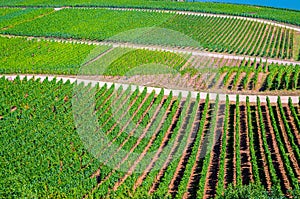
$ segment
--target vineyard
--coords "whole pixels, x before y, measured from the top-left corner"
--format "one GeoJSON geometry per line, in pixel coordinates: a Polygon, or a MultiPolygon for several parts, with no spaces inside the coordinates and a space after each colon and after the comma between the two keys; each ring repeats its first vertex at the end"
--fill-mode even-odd
{"type": "Polygon", "coordinates": [[[232,19],[209,17],[195,17],[180,15],[178,15],[163,25],[163,27],[181,32],[191,37],[200,43],[202,47],[210,51],[225,52],[230,53],[250,55],[265,57],[292,58],[293,42],[293,32],[288,30],[260,23],[237,19],[232,19]]]}
{"type": "Polygon", "coordinates": [[[175,2],[171,0],[158,0],[154,1],[144,0],[110,0],[109,2],[105,0],[93,0],[89,1],[81,0],[70,0],[61,2],[56,0],[45,1],[39,0],[27,0],[29,1],[12,0],[8,1],[4,0],[0,0],[0,6],[28,6],[51,7],[71,6],[74,7],[82,6],[93,7],[114,7],[135,8],[150,9],[173,10],[185,10],[208,13],[212,13],[225,14],[237,16],[244,16],[256,18],[261,18],[271,20],[275,20],[280,22],[284,22],[296,25],[300,25],[300,13],[296,10],[292,10],[278,9],[267,7],[261,7],[246,5],[239,5],[220,3],[215,4],[211,2],[201,2],[185,3],[175,2]]]}
{"type": "MultiPolygon", "coordinates": [[[[238,96],[236,102],[204,99],[187,97],[164,96],[163,89],[158,93],[137,90],[128,88],[115,90],[114,87],[85,86],[55,80],[40,83],[39,79],[22,80],[18,78],[11,82],[2,77],[0,87],[3,93],[1,100],[0,122],[1,126],[2,166],[1,183],[6,185],[2,190],[2,196],[23,197],[38,197],[42,196],[57,197],[91,197],[102,198],[108,195],[112,197],[124,197],[136,194],[149,194],[159,198],[169,196],[177,198],[214,197],[221,194],[229,184],[242,185],[257,183],[269,190],[273,187],[277,187],[279,192],[287,194],[289,189],[298,189],[300,178],[299,159],[300,105],[296,103],[282,104],[279,97],[277,104],[271,104],[268,99],[264,102],[251,103],[247,101],[239,101],[238,96]],[[73,102],[77,95],[83,95],[87,98],[94,96],[95,104],[92,108],[96,115],[99,127],[93,132],[86,131],[86,136],[93,135],[94,139],[90,149],[85,148],[75,130],[86,129],[85,121],[89,116],[80,118],[75,115],[75,122],[72,113],[72,106],[79,104],[73,102]],[[107,137],[107,146],[103,148],[101,136],[103,132],[107,137]],[[89,152],[97,149],[97,156],[92,156],[89,152]],[[105,159],[109,164],[98,162],[105,159]],[[40,124],[41,120],[48,121],[40,124]]],[[[89,106],[82,110],[88,112],[89,106]]]]}
{"type": "Polygon", "coordinates": [[[170,86],[196,90],[205,90],[216,91],[220,90],[237,91],[249,91],[258,92],[271,91],[288,90],[295,91],[300,89],[300,83],[299,74],[300,66],[265,62],[258,60],[242,59],[244,60],[219,58],[200,56],[192,56],[188,54],[178,54],[160,51],[138,50],[127,48],[113,48],[111,51],[103,55],[95,61],[93,61],[81,68],[80,74],[100,75],[105,80],[117,82],[129,83],[152,82],[158,85],[166,85],[170,86]]]}
{"type": "Polygon", "coordinates": [[[23,23],[18,24],[10,28],[6,28],[0,32],[4,34],[69,38],[85,39],[103,41],[103,40],[150,44],[189,46],[207,50],[213,52],[222,52],[232,54],[237,54],[264,57],[287,59],[298,59],[298,55],[292,53],[297,53],[294,48],[298,50],[297,46],[293,47],[295,31],[258,22],[234,18],[226,18],[206,16],[185,15],[155,12],[127,11],[100,9],[64,9],[42,17],[23,23]],[[171,36],[176,40],[160,39],[162,34],[175,34],[171,36]],[[183,43],[177,42],[184,36],[184,35],[193,41],[183,43]],[[107,23],[108,19],[113,19],[118,16],[114,23],[107,23]]]}
{"type": "Polygon", "coordinates": [[[164,0],[132,0],[48,1],[34,0],[24,1],[16,0],[6,1],[0,0],[0,143],[1,149],[0,198],[174,198],[231,198],[300,198],[300,16],[299,11],[252,6],[203,2],[193,3],[164,0]]]}
{"type": "Polygon", "coordinates": [[[54,10],[52,9],[29,9],[31,8],[26,9],[14,8],[13,9],[7,8],[3,8],[5,9],[0,9],[0,17],[1,15],[0,28],[2,30],[4,30],[24,22],[33,20],[38,17],[41,16],[45,16],[43,15],[49,14],[54,10]]]}
{"type": "Polygon", "coordinates": [[[22,73],[26,74],[30,73],[59,74],[75,74],[79,71],[79,66],[83,64],[86,59],[91,59],[94,57],[88,57],[94,55],[92,53],[95,48],[98,54],[109,49],[109,46],[104,46],[98,47],[90,45],[81,45],[69,43],[63,43],[44,41],[31,40],[27,40],[22,38],[8,38],[0,37],[0,43],[1,41],[0,50],[0,63],[1,67],[0,69],[0,73],[22,73]]]}
{"type": "Polygon", "coordinates": [[[55,37],[72,38],[79,38],[93,40],[103,40],[128,30],[154,26],[161,23],[173,15],[154,12],[132,12],[116,11],[104,9],[62,9],[64,10],[57,11],[52,14],[46,16],[29,22],[20,24],[12,28],[0,32],[7,34],[26,35],[55,37]]]}
{"type": "MultiPolygon", "coordinates": [[[[216,89],[214,90],[223,89],[237,91],[249,90],[262,92],[263,91],[286,90],[299,90],[300,81],[299,76],[299,72],[300,66],[286,65],[281,64],[267,63],[254,60],[254,61],[244,59],[239,61],[238,66],[229,66],[225,64],[223,67],[217,68],[213,70],[209,68],[207,71],[209,74],[204,73],[196,74],[190,79],[194,79],[193,86],[198,87],[198,89],[216,89]]],[[[203,72],[203,68],[199,67],[198,70],[203,72]]],[[[223,60],[226,62],[227,60],[223,60]]]]}
{"type": "Polygon", "coordinates": [[[240,60],[199,56],[169,52],[117,47],[113,48],[109,46],[101,45],[100,46],[74,43],[63,43],[47,41],[28,40],[20,38],[8,38],[0,37],[2,43],[0,57],[1,66],[0,70],[2,74],[20,73],[27,74],[43,73],[44,74],[66,74],[97,75],[105,80],[127,83],[138,83],[142,81],[154,82],[175,87],[187,88],[191,88],[195,90],[209,90],[247,91],[260,92],[265,91],[292,90],[300,90],[299,65],[288,65],[264,62],[260,60],[254,60],[246,59],[240,60]]]}

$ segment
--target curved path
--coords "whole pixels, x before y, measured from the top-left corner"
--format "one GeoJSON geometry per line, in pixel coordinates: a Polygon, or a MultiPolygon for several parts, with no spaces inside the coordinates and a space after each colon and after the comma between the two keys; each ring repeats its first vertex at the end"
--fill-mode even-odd
{"type": "MultiPolygon", "coordinates": [[[[78,84],[83,83],[86,85],[90,84],[94,86],[99,83],[99,86],[104,86],[106,83],[109,88],[114,84],[116,90],[121,86],[126,90],[128,86],[132,86],[133,91],[138,87],[140,91],[147,87],[147,92],[150,93],[153,91],[157,94],[159,94],[162,88],[152,87],[139,86],[135,85],[107,82],[92,80],[82,79],[78,76],[70,77],[62,76],[34,75],[5,75],[5,78],[9,80],[14,80],[18,76],[22,79],[26,77],[29,79],[39,79],[43,82],[47,77],[49,81],[53,80],[56,77],[57,81],[61,80],[65,82],[69,80],[73,84],[76,80],[78,84]]],[[[219,101],[226,101],[226,96],[228,96],[230,101],[235,102],[236,100],[237,94],[223,94],[213,93],[201,92],[181,90],[168,89],[164,89],[164,95],[168,95],[172,92],[173,96],[177,96],[181,93],[184,98],[190,93],[192,98],[196,98],[199,93],[201,99],[206,99],[208,93],[210,100],[215,100],[219,94],[219,101]]],[[[261,102],[266,102],[267,97],[269,97],[271,103],[277,103],[278,96],[272,95],[239,95],[239,102],[246,102],[246,98],[249,97],[249,101],[253,103],[257,102],[257,96],[261,102]]],[[[289,98],[291,98],[293,103],[299,103],[299,96],[280,96],[282,103],[288,103],[289,98]]]]}
{"type": "Polygon", "coordinates": [[[253,56],[239,55],[234,55],[230,54],[222,53],[209,52],[198,49],[184,48],[179,48],[163,46],[155,45],[136,44],[132,43],[113,42],[107,41],[100,41],[102,42],[85,40],[75,39],[68,39],[49,37],[24,36],[4,34],[0,34],[1,37],[16,38],[25,38],[30,40],[34,40],[33,39],[38,41],[42,40],[58,42],[69,43],[73,43],[93,45],[109,45],[115,48],[118,47],[124,47],[136,49],[157,50],[172,52],[177,53],[184,53],[193,55],[198,56],[202,56],[214,58],[218,58],[231,59],[238,60],[249,59],[252,61],[261,59],[262,62],[273,63],[292,65],[300,65],[300,61],[292,61],[276,59],[268,58],[262,58],[253,56]]]}
{"type": "MultiPolygon", "coordinates": [[[[113,47],[127,47],[135,49],[160,50],[178,53],[187,53],[198,56],[205,56],[215,58],[220,58],[240,60],[249,59],[253,61],[259,57],[236,55],[221,53],[215,53],[203,51],[198,49],[184,48],[177,48],[154,45],[143,45],[139,44],[104,41],[102,42],[74,39],[68,39],[45,37],[17,36],[19,35],[6,35],[0,34],[3,37],[20,37],[30,39],[45,40],[57,42],[64,42],[85,44],[92,45],[109,45],[113,47]]],[[[59,7],[53,10],[58,11],[64,9],[105,9],[129,11],[154,12],[159,12],[179,14],[184,15],[207,16],[227,18],[234,18],[253,21],[290,29],[300,32],[300,27],[268,20],[246,17],[218,14],[211,14],[198,12],[169,10],[151,9],[125,8],[97,7],[59,7]]],[[[42,82],[46,77],[50,80],[56,77],[59,80],[74,82],[77,81],[78,83],[82,82],[86,84],[90,83],[95,86],[98,82],[100,86],[106,84],[109,86],[115,84],[116,89],[122,86],[126,89],[130,84],[124,84],[91,80],[81,79],[78,77],[70,77],[50,75],[20,75],[21,79],[26,76],[29,78],[40,78],[42,82]]],[[[266,98],[268,97],[272,103],[276,103],[278,96],[270,95],[248,95],[239,94],[239,101],[246,101],[247,96],[249,97],[250,102],[256,102],[258,96],[262,102],[266,102],[266,98]]],[[[300,65],[300,62],[276,59],[260,58],[263,62],[283,64],[294,65],[300,65]]],[[[227,95],[231,101],[236,101],[237,94],[228,94],[209,93],[211,100],[215,100],[218,94],[221,101],[225,101],[227,95]]],[[[186,97],[190,91],[168,89],[164,89],[166,96],[172,91],[174,96],[178,96],[181,93],[183,97],[186,97]]],[[[299,102],[299,96],[281,96],[282,103],[288,103],[288,99],[291,98],[294,104],[299,102]]],[[[206,92],[196,92],[192,91],[191,96],[195,99],[199,93],[201,99],[205,99],[208,93],[206,92]]],[[[147,87],[147,91],[150,92],[154,91],[158,94],[161,90],[161,88],[147,87]]],[[[12,79],[16,78],[16,75],[4,75],[8,79],[12,79]]],[[[132,86],[137,87],[141,90],[145,88],[144,86],[132,86]]]]}
{"type": "MultiPolygon", "coordinates": [[[[214,53],[201,50],[197,49],[183,48],[178,48],[155,45],[140,44],[128,43],[117,42],[103,41],[101,42],[85,40],[77,39],[68,39],[48,37],[38,37],[26,36],[10,35],[0,34],[0,36],[5,37],[21,37],[29,39],[48,40],[59,42],[65,42],[86,44],[93,45],[110,45],[114,47],[127,47],[137,49],[160,50],[178,53],[190,53],[191,55],[211,57],[214,58],[223,58],[228,59],[243,60],[244,58],[249,59],[253,61],[258,58],[264,62],[273,63],[293,65],[300,65],[300,62],[294,61],[284,60],[269,58],[263,58],[252,56],[241,55],[237,55],[222,53],[214,53]]],[[[180,11],[172,10],[150,9],[128,8],[97,7],[56,7],[53,11],[58,11],[64,9],[105,9],[112,10],[129,11],[152,12],[170,13],[182,15],[208,16],[214,17],[229,18],[233,18],[246,20],[258,22],[276,26],[291,29],[300,32],[300,27],[288,24],[285,24],[264,19],[237,16],[222,14],[215,14],[205,13],[193,11],[180,11]]],[[[39,8],[41,7],[29,6],[25,6],[22,8],[39,8]]],[[[6,8],[5,6],[1,8],[6,8]]]]}

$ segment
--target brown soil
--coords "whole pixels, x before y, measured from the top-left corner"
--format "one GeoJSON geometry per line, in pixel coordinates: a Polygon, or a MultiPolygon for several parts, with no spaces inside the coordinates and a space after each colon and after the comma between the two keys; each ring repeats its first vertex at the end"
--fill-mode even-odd
{"type": "Polygon", "coordinates": [[[242,74],[241,72],[239,76],[236,84],[233,88],[234,90],[238,90],[239,91],[243,90],[243,79],[244,79],[246,75],[247,74],[243,72],[242,74]]]}
{"type": "MultiPolygon", "coordinates": [[[[187,109],[187,114],[185,114],[186,116],[183,121],[180,127],[180,129],[177,135],[169,154],[159,172],[156,177],[154,182],[153,182],[152,186],[149,191],[149,193],[151,193],[155,192],[158,187],[160,183],[163,179],[165,172],[167,169],[174,156],[177,152],[177,150],[180,144],[180,142],[184,136],[185,133],[186,135],[185,129],[189,121],[192,110],[194,103],[195,102],[191,102],[189,105],[189,107],[187,109]]],[[[192,133],[190,131],[188,136],[191,136],[192,133]]]]}
{"type": "Polygon", "coordinates": [[[219,80],[217,81],[215,85],[215,89],[222,89],[223,87],[223,82],[224,78],[226,75],[226,73],[222,73],[220,76],[219,80]]]}
{"type": "Polygon", "coordinates": [[[224,119],[225,104],[220,104],[220,105],[217,117],[217,124],[214,135],[214,144],[213,149],[211,155],[207,178],[206,177],[205,187],[205,191],[204,198],[214,198],[216,193],[216,187],[217,187],[220,162],[220,156],[222,145],[222,137],[225,135],[223,131],[224,119]]]}
{"type": "Polygon", "coordinates": [[[283,105],[283,107],[285,114],[287,120],[290,127],[291,131],[292,132],[295,139],[295,141],[294,139],[296,145],[300,146],[300,132],[299,134],[300,129],[297,129],[296,124],[295,126],[296,122],[293,116],[292,115],[291,111],[288,105],[283,105]]]}
{"type": "Polygon", "coordinates": [[[267,140],[271,154],[273,162],[277,175],[281,181],[280,183],[284,193],[286,193],[287,190],[291,188],[291,185],[288,179],[286,172],[284,168],[283,162],[280,156],[280,154],[276,139],[275,138],[275,134],[272,127],[270,117],[268,108],[265,103],[262,103],[261,105],[264,123],[265,125],[267,135],[267,140]]]}
{"type": "Polygon", "coordinates": [[[200,102],[197,105],[197,111],[193,122],[192,120],[193,125],[191,129],[191,132],[186,145],[184,151],[183,155],[182,155],[175,172],[173,177],[170,183],[168,193],[170,193],[174,198],[178,190],[178,187],[181,181],[184,174],[185,170],[187,164],[193,149],[196,137],[197,137],[199,126],[201,116],[201,112],[203,111],[204,104],[200,102]]]}
{"type": "Polygon", "coordinates": [[[206,152],[207,142],[208,137],[209,133],[210,125],[211,125],[209,121],[211,120],[211,119],[213,108],[211,104],[210,107],[208,111],[208,114],[205,116],[206,118],[203,131],[201,137],[201,143],[199,146],[195,163],[194,164],[191,172],[189,181],[187,187],[187,191],[184,195],[183,198],[196,198],[198,187],[199,182],[201,177],[201,172],[203,164],[204,156],[206,152]]]}
{"type": "Polygon", "coordinates": [[[228,146],[226,149],[225,168],[224,176],[225,184],[224,182],[225,188],[231,183],[235,184],[236,182],[235,155],[234,150],[235,152],[235,125],[234,127],[235,121],[235,105],[230,105],[230,111],[228,121],[228,129],[226,137],[227,137],[227,141],[226,146],[228,146]]]}
{"type": "Polygon", "coordinates": [[[255,75],[255,73],[250,73],[249,76],[248,83],[246,89],[247,90],[255,90],[255,88],[256,88],[254,84],[253,79],[255,75]]]}
{"type": "MultiPolygon", "coordinates": [[[[166,133],[164,133],[164,136],[161,143],[159,148],[152,159],[151,160],[147,167],[139,177],[135,183],[134,188],[134,190],[139,186],[141,185],[143,181],[154,166],[156,161],[158,160],[159,156],[161,153],[165,145],[168,143],[169,139],[170,136],[172,132],[171,133],[172,127],[175,123],[176,124],[180,114],[181,114],[181,109],[179,108],[178,107],[177,111],[172,120],[172,123],[166,133]]],[[[160,123],[160,127],[156,129],[159,131],[162,125],[162,123],[160,123]]],[[[181,108],[183,105],[183,101],[181,105],[180,104],[181,108]]],[[[166,113],[164,117],[168,116],[167,115],[167,113],[166,113]]]]}
{"type": "Polygon", "coordinates": [[[233,85],[235,77],[236,77],[237,73],[238,72],[233,72],[230,76],[228,80],[228,82],[226,86],[228,90],[234,90],[234,85],[233,85]]]}
{"type": "MultiPolygon", "coordinates": [[[[295,156],[295,155],[290,142],[289,141],[282,118],[281,117],[280,111],[278,106],[272,108],[275,109],[274,114],[274,116],[279,123],[278,127],[279,127],[278,129],[280,132],[282,139],[284,145],[289,155],[290,160],[293,171],[294,169],[295,174],[299,181],[300,181],[300,168],[296,157],[295,156]]],[[[293,130],[295,130],[294,128],[293,130]]]]}
{"type": "Polygon", "coordinates": [[[258,142],[259,148],[258,146],[257,158],[259,170],[260,178],[262,180],[262,184],[264,185],[266,189],[270,191],[271,189],[272,184],[271,181],[270,172],[268,168],[268,162],[267,164],[266,154],[264,150],[262,136],[260,127],[259,122],[259,117],[256,106],[251,106],[252,114],[253,127],[256,128],[256,132],[254,129],[254,141],[256,141],[252,144],[257,144],[258,142]]]}
{"type": "Polygon", "coordinates": [[[252,171],[251,157],[250,153],[249,138],[248,134],[249,134],[248,130],[247,113],[246,106],[243,104],[241,104],[240,109],[240,147],[241,163],[242,181],[243,185],[247,185],[252,182],[254,181],[252,171]]]}
{"type": "MultiPolygon", "coordinates": [[[[144,149],[143,151],[138,158],[129,169],[128,171],[122,178],[114,187],[114,191],[115,190],[131,175],[138,164],[145,156],[147,152],[150,148],[154,141],[160,128],[159,126],[152,135],[147,145],[144,149]]],[[[148,131],[153,124],[153,121],[154,123],[156,117],[161,109],[163,104],[166,99],[166,97],[164,97],[161,102],[158,106],[153,116],[150,120],[148,124],[144,130],[143,134],[148,133],[148,131]]],[[[172,104],[171,102],[168,108],[167,107],[166,113],[162,119],[162,121],[164,121],[166,116],[169,111],[170,108],[172,104]]]]}

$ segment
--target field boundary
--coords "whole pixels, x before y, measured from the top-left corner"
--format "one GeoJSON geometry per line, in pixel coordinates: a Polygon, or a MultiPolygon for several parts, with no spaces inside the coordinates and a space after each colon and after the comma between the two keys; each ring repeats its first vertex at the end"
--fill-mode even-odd
{"type": "MultiPolygon", "coordinates": [[[[2,75],[9,80],[13,80],[19,76],[23,80],[26,76],[28,80],[29,79],[39,79],[42,83],[46,78],[50,81],[56,78],[58,82],[61,80],[64,82],[71,81],[69,82],[73,83],[77,81],[77,84],[83,83],[85,85],[92,84],[90,85],[94,86],[98,84],[102,87],[106,84],[110,88],[113,84],[116,91],[121,85],[125,91],[130,85],[134,91],[137,87],[140,91],[147,87],[147,93],[150,93],[154,91],[157,96],[164,88],[164,95],[168,95],[172,92],[173,96],[179,96],[180,94],[185,98],[190,94],[193,99],[196,99],[199,93],[200,99],[205,99],[209,93],[209,100],[216,100],[219,94],[219,101],[226,101],[226,96],[228,96],[230,102],[236,102],[236,96],[239,95],[239,102],[246,102],[246,98],[249,97],[249,102],[253,103],[257,103],[257,98],[259,98],[261,102],[267,102],[267,98],[269,97],[271,103],[277,103],[278,96],[274,95],[255,95],[233,94],[229,94],[202,92],[193,91],[179,90],[169,89],[165,88],[151,87],[134,85],[100,81],[94,80],[79,79],[79,77],[72,77],[41,75],[2,75]]],[[[299,96],[280,96],[282,104],[289,104],[289,98],[291,98],[293,104],[299,103],[299,96]]]]}

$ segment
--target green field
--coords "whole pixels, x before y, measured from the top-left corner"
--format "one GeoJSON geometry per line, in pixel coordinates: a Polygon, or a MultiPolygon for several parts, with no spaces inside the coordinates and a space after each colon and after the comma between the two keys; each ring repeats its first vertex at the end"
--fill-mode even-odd
{"type": "MultiPolygon", "coordinates": [[[[269,64],[258,60],[252,61],[245,59],[237,62],[229,59],[221,59],[209,58],[208,60],[200,56],[192,56],[189,54],[183,54],[153,50],[138,49],[128,48],[92,45],[72,43],[65,43],[50,41],[27,40],[23,38],[10,38],[0,37],[1,44],[0,63],[1,65],[0,72],[4,74],[47,74],[70,75],[92,75],[102,77],[111,76],[124,77],[128,78],[140,75],[146,77],[155,75],[172,74],[181,78],[195,78],[193,87],[198,90],[216,89],[235,90],[269,91],[276,90],[300,90],[300,85],[299,75],[300,65],[269,64]],[[202,78],[209,73],[209,78],[202,78]]],[[[170,80],[173,85],[178,84],[180,80],[170,80]]],[[[136,80],[139,82],[142,78],[136,80]]]]}
{"type": "Polygon", "coordinates": [[[71,101],[63,100],[67,97],[71,98],[73,89],[71,84],[56,83],[56,80],[42,84],[38,81],[16,81],[13,83],[1,78],[1,92],[5,91],[1,96],[0,126],[1,138],[1,178],[0,182],[1,186],[1,198],[23,198],[27,197],[31,198],[44,197],[54,198],[71,197],[80,197],[82,193],[92,188],[96,184],[95,180],[88,178],[97,167],[97,164],[92,165],[83,170],[79,169],[91,159],[93,155],[84,152],[85,150],[80,138],[74,130],[75,129],[71,108],[71,101]]]}
{"type": "Polygon", "coordinates": [[[241,199],[300,198],[300,33],[297,29],[300,24],[300,11],[251,6],[215,3],[193,3],[156,0],[75,0],[60,1],[28,0],[0,1],[0,170],[0,198],[148,198],[153,199],[172,198],[216,198],[241,199]],[[245,19],[186,13],[179,14],[165,10],[195,11],[261,18],[292,24],[287,27],[245,19]],[[146,8],[137,10],[132,8],[146,8]]]}
{"type": "Polygon", "coordinates": [[[121,11],[98,9],[63,9],[63,10],[23,23],[21,23],[10,28],[2,30],[2,33],[7,34],[33,36],[43,36],[48,37],[81,39],[102,41],[133,42],[131,43],[177,46],[190,46],[216,52],[222,52],[255,56],[288,59],[293,58],[294,31],[257,22],[252,22],[239,19],[230,19],[214,17],[193,16],[151,12],[121,11]]]}
{"type": "MultiPolygon", "coordinates": [[[[0,69],[1,73],[25,73],[63,74],[77,74],[80,66],[85,63],[86,59],[91,55],[92,50],[96,48],[96,46],[91,45],[87,45],[67,43],[52,42],[48,41],[43,41],[29,40],[21,38],[14,38],[12,39],[8,38],[0,37],[0,43],[1,41],[0,50],[0,63],[1,67],[0,69]]],[[[97,51],[99,53],[108,49],[108,46],[97,47],[97,51]]]]}
{"type": "Polygon", "coordinates": [[[29,9],[13,8],[4,8],[0,9],[0,29],[3,30],[14,26],[22,23],[36,19],[38,17],[40,17],[49,14],[54,11],[54,10],[50,8],[46,9],[35,9],[27,8],[29,9]]]}
{"type": "Polygon", "coordinates": [[[177,10],[187,10],[205,12],[210,13],[231,14],[229,15],[245,16],[268,19],[273,20],[290,23],[296,25],[300,25],[300,11],[294,11],[288,10],[254,6],[244,5],[239,5],[219,3],[202,2],[192,3],[186,3],[166,1],[160,1],[138,0],[113,0],[109,1],[103,0],[82,1],[68,0],[63,2],[56,0],[49,1],[37,0],[30,0],[25,2],[20,0],[10,0],[12,1],[1,0],[0,5],[7,6],[50,6],[54,7],[65,6],[72,6],[109,7],[123,7],[150,8],[168,9],[177,10]]]}
{"type": "Polygon", "coordinates": [[[1,32],[19,35],[27,35],[69,38],[80,38],[92,40],[104,40],[124,31],[146,27],[150,27],[158,25],[173,15],[168,14],[136,12],[129,12],[106,10],[102,9],[98,10],[90,9],[65,9],[47,16],[25,23],[19,25],[7,30],[1,32]]]}
{"type": "MultiPolygon", "coordinates": [[[[93,87],[60,82],[46,80],[42,83],[38,80],[19,80],[9,81],[1,78],[0,90],[4,91],[0,99],[0,133],[2,150],[1,161],[1,197],[10,198],[38,197],[57,198],[80,198],[87,196],[95,198],[112,197],[150,197],[159,198],[170,196],[181,198],[186,194],[192,198],[206,196],[205,186],[217,186],[212,195],[222,196],[223,186],[237,181],[237,185],[246,185],[251,182],[262,185],[266,188],[270,185],[277,189],[279,195],[291,188],[296,190],[300,187],[297,178],[297,163],[288,158],[287,153],[299,160],[299,149],[294,138],[299,134],[299,104],[282,104],[279,98],[277,104],[240,102],[230,103],[228,99],[226,101],[197,99],[167,96],[163,96],[163,89],[159,95],[152,93],[148,95],[145,90],[141,91],[121,88],[114,91],[114,87],[93,87]],[[94,110],[99,128],[88,126],[94,122],[88,122],[90,110],[94,110]],[[94,106],[88,107],[84,105],[90,95],[95,102],[94,106]],[[277,144],[280,153],[273,157],[270,152],[277,144]],[[244,163],[244,157],[251,158],[251,171],[244,163]],[[296,126],[289,126],[286,117],[293,118],[296,126]],[[220,155],[220,159],[212,159],[209,152],[220,155]],[[214,151],[211,144],[205,145],[206,142],[213,143],[215,139],[220,140],[214,145],[214,151]],[[212,162],[219,160],[221,165],[215,168],[212,162]],[[280,122],[285,131],[278,129],[276,122],[280,122]],[[263,165],[267,165],[268,173],[260,169],[263,165]],[[288,176],[288,184],[284,183],[285,178],[277,173],[288,176]],[[271,144],[268,136],[277,136],[271,144]],[[282,162],[285,170],[275,167],[282,162]],[[213,174],[216,168],[220,171],[219,176],[213,174]],[[107,140],[101,139],[104,132],[107,140]],[[219,113],[225,113],[225,117],[220,117],[219,113]],[[216,181],[210,185],[208,179],[216,181]],[[165,145],[159,154],[159,147],[165,145]],[[149,171],[148,164],[154,165],[149,171]],[[247,152],[239,152],[246,147],[247,152]],[[236,154],[237,160],[230,158],[236,154]],[[249,137],[245,137],[245,132],[249,133],[249,137]],[[170,132],[170,125],[175,128],[170,132]],[[174,186],[170,193],[169,186],[174,186]],[[250,144],[239,144],[245,141],[250,144]],[[176,172],[181,168],[183,173],[176,172]],[[264,119],[270,117],[270,122],[264,119]],[[133,169],[133,173],[127,172],[133,169]],[[180,179],[174,185],[176,179],[180,179]],[[158,155],[158,159],[153,157],[158,155]],[[235,144],[236,148],[231,147],[235,144]]],[[[266,192],[259,191],[260,196],[266,196],[266,192]]]]}

